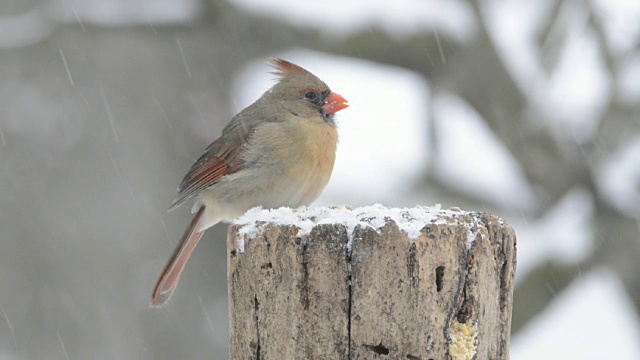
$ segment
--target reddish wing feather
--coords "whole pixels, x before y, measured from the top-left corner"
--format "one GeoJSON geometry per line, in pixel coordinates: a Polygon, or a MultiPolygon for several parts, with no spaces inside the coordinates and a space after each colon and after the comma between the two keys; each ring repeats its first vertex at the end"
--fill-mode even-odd
{"type": "Polygon", "coordinates": [[[201,164],[186,175],[183,181],[184,187],[179,193],[183,193],[193,189],[199,189],[202,185],[206,186],[210,185],[221,177],[227,174],[228,164],[216,157],[212,157],[201,164]]]}
{"type": "Polygon", "coordinates": [[[185,176],[182,181],[179,187],[179,194],[169,209],[177,207],[189,197],[203,190],[212,185],[222,177],[227,175],[229,165],[217,156],[212,155],[214,142],[196,162],[185,176]]]}
{"type": "Polygon", "coordinates": [[[169,210],[173,209],[183,203],[186,199],[215,184],[220,178],[233,173],[241,169],[243,162],[242,152],[244,148],[243,145],[253,128],[244,129],[243,127],[241,140],[232,144],[227,144],[220,138],[209,145],[203,154],[193,165],[189,171],[184,177],[178,189],[178,196],[172,204],[169,210]]]}

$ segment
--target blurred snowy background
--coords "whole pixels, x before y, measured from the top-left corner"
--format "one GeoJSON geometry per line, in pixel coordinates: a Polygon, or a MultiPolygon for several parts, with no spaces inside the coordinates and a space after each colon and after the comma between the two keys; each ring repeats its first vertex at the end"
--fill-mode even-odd
{"type": "Polygon", "coordinates": [[[0,359],[223,359],[227,357],[228,318],[226,301],[225,224],[210,230],[189,263],[173,300],[163,309],[148,309],[149,296],[156,277],[188,222],[189,205],[167,215],[181,177],[229,119],[273,84],[266,60],[281,55],[311,70],[352,103],[350,108],[338,114],[341,140],[334,177],[318,204],[444,205],[496,213],[517,229],[519,258],[513,321],[512,359],[640,359],[640,3],[636,0],[491,0],[301,1],[250,0],[2,0],[0,8],[0,359]]]}

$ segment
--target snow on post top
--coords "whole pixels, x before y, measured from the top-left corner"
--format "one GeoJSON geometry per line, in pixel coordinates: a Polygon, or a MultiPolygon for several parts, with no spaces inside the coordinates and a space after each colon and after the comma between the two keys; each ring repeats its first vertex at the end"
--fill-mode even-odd
{"type": "MultiPolygon", "coordinates": [[[[432,207],[422,206],[417,206],[413,208],[389,208],[379,204],[352,209],[348,206],[301,208],[294,209],[286,207],[275,209],[264,209],[260,207],[252,208],[242,216],[234,220],[234,225],[240,225],[239,232],[243,240],[247,236],[251,238],[260,234],[264,226],[268,224],[287,225],[293,225],[299,228],[298,236],[303,236],[309,233],[316,225],[327,224],[341,224],[346,227],[349,238],[347,246],[351,246],[353,232],[356,226],[369,227],[377,231],[386,225],[387,219],[392,219],[402,231],[406,232],[411,240],[417,240],[426,224],[447,224],[447,217],[454,217],[473,214],[457,209],[442,210],[440,204],[432,207]]],[[[470,248],[475,238],[474,234],[475,230],[470,225],[467,248],[470,248]]],[[[242,241],[238,246],[239,253],[244,251],[244,245],[242,241]]],[[[472,226],[477,228],[479,224],[472,226]]]]}

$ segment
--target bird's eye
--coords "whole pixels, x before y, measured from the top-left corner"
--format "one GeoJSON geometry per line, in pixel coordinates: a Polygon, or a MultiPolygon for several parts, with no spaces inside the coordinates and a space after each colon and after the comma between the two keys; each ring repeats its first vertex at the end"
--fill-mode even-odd
{"type": "Polygon", "coordinates": [[[305,98],[311,101],[316,101],[318,98],[318,94],[315,92],[308,92],[305,94],[305,98]]]}

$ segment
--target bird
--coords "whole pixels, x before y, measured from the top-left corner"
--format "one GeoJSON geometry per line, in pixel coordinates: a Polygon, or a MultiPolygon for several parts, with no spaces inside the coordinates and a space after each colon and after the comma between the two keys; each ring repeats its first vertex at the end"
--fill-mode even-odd
{"type": "Polygon", "coordinates": [[[160,307],[169,300],[176,288],[181,274],[190,256],[206,230],[219,222],[230,222],[250,209],[259,206],[268,208],[308,206],[319,196],[329,181],[335,163],[338,135],[334,114],[350,106],[347,100],[333,91],[319,78],[300,66],[286,60],[275,58],[270,61],[277,82],[253,103],[235,115],[223,129],[220,136],[208,146],[183,178],[178,188],[178,195],[168,210],[174,209],[192,197],[194,204],[191,211],[194,216],[161,273],[153,290],[150,307],[160,307]]]}

